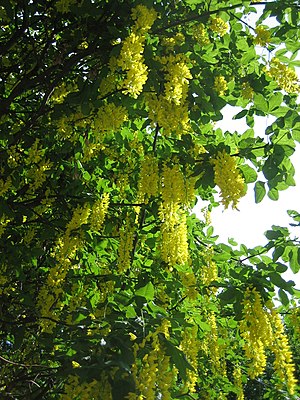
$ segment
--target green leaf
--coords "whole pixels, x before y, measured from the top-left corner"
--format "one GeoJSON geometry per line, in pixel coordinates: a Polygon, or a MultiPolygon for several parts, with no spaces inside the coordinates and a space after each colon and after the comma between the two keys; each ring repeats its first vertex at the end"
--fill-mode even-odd
{"type": "Polygon", "coordinates": [[[257,174],[255,170],[248,165],[246,164],[239,167],[239,168],[242,172],[246,183],[251,183],[255,182],[257,178],[257,174]]]}
{"type": "MultiPolygon", "coordinates": [[[[278,248],[277,246],[273,252],[272,257],[273,257],[273,261],[277,261],[280,258],[284,251],[284,247],[280,246],[278,248]]],[[[280,272],[279,270],[278,272],[280,272]]]]}
{"type": "Polygon", "coordinates": [[[147,300],[153,300],[154,296],[154,287],[152,283],[153,282],[148,282],[146,285],[136,290],[135,295],[143,297],[147,300]]]}
{"type": "Polygon", "coordinates": [[[177,347],[169,341],[164,338],[164,344],[166,348],[166,354],[170,356],[171,357],[171,361],[175,366],[178,370],[180,377],[185,381],[187,378],[187,374],[186,370],[188,369],[193,371],[194,369],[193,368],[187,360],[183,352],[177,347]]]}
{"type": "Polygon", "coordinates": [[[279,297],[280,300],[283,305],[286,306],[289,304],[289,298],[286,293],[283,289],[279,289],[278,293],[279,297]]]}
{"type": "Polygon", "coordinates": [[[232,287],[229,288],[221,293],[218,297],[224,302],[229,303],[233,303],[235,298],[239,292],[236,288],[232,287]]]}
{"type": "Polygon", "coordinates": [[[276,272],[272,272],[274,273],[270,273],[269,277],[270,277],[271,282],[276,286],[283,289],[287,288],[287,283],[281,276],[281,275],[276,272]]]}
{"type": "Polygon", "coordinates": [[[279,194],[278,189],[274,188],[272,188],[272,189],[268,191],[268,196],[271,200],[276,201],[279,199],[279,194]]]}
{"type": "Polygon", "coordinates": [[[240,119],[244,117],[246,114],[247,116],[248,110],[245,109],[245,110],[240,111],[239,113],[234,116],[233,117],[234,120],[240,119]]]}
{"type": "Polygon", "coordinates": [[[83,178],[87,181],[89,181],[91,178],[91,176],[89,172],[88,171],[84,171],[83,174],[83,178]]]}
{"type": "Polygon", "coordinates": [[[264,96],[260,93],[254,95],[254,104],[258,110],[263,111],[261,112],[267,113],[269,109],[269,106],[267,101],[264,96]]]}
{"type": "Polygon", "coordinates": [[[271,112],[278,108],[282,103],[283,99],[283,97],[282,93],[278,92],[277,92],[271,96],[269,100],[269,111],[271,112]]]}
{"type": "Polygon", "coordinates": [[[289,262],[291,269],[295,275],[300,269],[300,248],[294,247],[292,247],[288,254],[289,262]]]}
{"type": "Polygon", "coordinates": [[[265,183],[260,181],[257,181],[255,184],[254,190],[255,196],[255,201],[256,203],[260,203],[263,199],[265,197],[266,191],[265,187],[265,183]]]}

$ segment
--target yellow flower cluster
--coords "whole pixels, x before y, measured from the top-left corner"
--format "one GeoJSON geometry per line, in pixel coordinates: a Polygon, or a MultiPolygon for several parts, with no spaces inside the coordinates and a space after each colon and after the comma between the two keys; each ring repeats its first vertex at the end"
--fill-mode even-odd
{"type": "Polygon", "coordinates": [[[74,83],[70,83],[66,84],[65,82],[62,82],[60,85],[55,88],[51,95],[51,101],[52,101],[57,104],[62,104],[64,101],[66,96],[70,93],[76,91],[77,88],[75,84],[74,83]]]}
{"type": "Polygon", "coordinates": [[[138,185],[139,198],[143,201],[147,201],[149,197],[158,195],[159,181],[159,175],[157,159],[152,155],[147,155],[141,163],[141,167],[138,185]]]}
{"type": "Polygon", "coordinates": [[[7,151],[8,157],[7,163],[9,167],[14,168],[20,163],[21,159],[21,151],[23,150],[19,149],[16,145],[12,145],[7,151]]]}
{"type": "Polygon", "coordinates": [[[241,335],[244,340],[244,349],[246,357],[251,361],[249,372],[250,379],[253,379],[262,374],[265,369],[267,360],[265,351],[267,347],[271,347],[273,337],[272,328],[268,315],[263,308],[261,297],[258,291],[254,287],[253,289],[247,288],[245,292],[243,303],[243,319],[240,323],[239,327],[241,335]]]}
{"type": "Polygon", "coordinates": [[[121,126],[128,118],[128,114],[126,108],[122,106],[117,106],[113,103],[108,103],[101,107],[100,107],[98,111],[94,120],[94,130],[100,133],[100,135],[97,135],[97,139],[100,140],[102,139],[102,135],[104,133],[117,131],[121,126]]]}
{"type": "Polygon", "coordinates": [[[234,384],[237,391],[237,396],[236,400],[243,400],[245,399],[243,389],[242,375],[241,368],[238,366],[236,366],[233,372],[234,384]]]}
{"type": "Polygon", "coordinates": [[[4,215],[2,215],[0,219],[0,237],[2,236],[4,232],[6,227],[9,223],[10,222],[12,221],[4,215]]]}
{"type": "Polygon", "coordinates": [[[285,382],[288,390],[291,395],[295,394],[296,382],[294,374],[295,370],[295,366],[292,359],[292,353],[289,346],[287,337],[284,331],[284,325],[279,315],[275,309],[272,303],[267,304],[269,311],[263,307],[261,296],[255,288],[247,288],[244,296],[243,305],[243,314],[244,318],[240,323],[240,331],[244,341],[244,350],[246,355],[251,361],[249,373],[250,378],[255,378],[263,373],[266,365],[266,348],[271,349],[275,356],[274,367],[275,371],[281,382],[285,382]]]}
{"type": "Polygon", "coordinates": [[[189,79],[192,79],[192,76],[190,72],[190,69],[187,64],[187,59],[184,55],[180,54],[175,55],[171,54],[170,55],[161,57],[160,60],[163,66],[162,70],[165,72],[165,97],[168,101],[173,103],[177,105],[180,105],[182,101],[185,101],[187,95],[189,79]]]}
{"type": "Polygon", "coordinates": [[[248,100],[253,100],[254,92],[254,91],[249,82],[243,82],[242,87],[242,89],[241,94],[243,99],[248,100]]]}
{"type": "Polygon", "coordinates": [[[206,339],[207,341],[207,348],[208,354],[211,360],[213,370],[217,373],[222,374],[220,375],[226,376],[226,367],[221,361],[222,353],[222,349],[219,343],[219,337],[218,330],[215,313],[212,311],[208,311],[207,319],[207,323],[208,323],[211,329],[206,339]]]}
{"type": "Polygon", "coordinates": [[[93,205],[91,210],[90,221],[91,228],[94,232],[95,231],[99,232],[102,228],[106,214],[107,214],[109,203],[109,195],[108,193],[104,193],[102,197],[102,199],[97,200],[93,205]]]}
{"type": "Polygon", "coordinates": [[[180,348],[184,353],[187,360],[193,368],[193,370],[187,370],[187,378],[184,384],[184,390],[188,390],[191,394],[196,392],[196,386],[198,379],[198,353],[200,349],[200,345],[198,337],[197,338],[198,332],[198,328],[195,324],[193,327],[188,327],[184,329],[182,336],[182,340],[180,344],[180,348]]]}
{"type": "MultiPolygon", "coordinates": [[[[218,280],[218,269],[216,264],[213,260],[213,256],[214,252],[213,247],[207,247],[206,250],[202,254],[203,259],[204,263],[201,270],[201,279],[204,285],[208,286],[213,282],[218,280]]],[[[217,288],[211,288],[211,292],[214,293],[216,292],[217,288]]]]}
{"type": "Polygon", "coordinates": [[[192,31],[193,36],[200,45],[203,46],[208,45],[210,42],[210,40],[206,29],[204,24],[202,23],[200,23],[193,26],[192,31]]]}
{"type": "Polygon", "coordinates": [[[72,262],[78,249],[82,246],[83,242],[81,237],[80,226],[90,223],[95,228],[100,228],[103,223],[108,205],[108,196],[106,193],[100,201],[100,203],[96,202],[92,207],[87,203],[74,209],[72,217],[66,226],[65,234],[58,240],[55,249],[53,253],[53,257],[56,261],[56,265],[51,268],[48,275],[45,283],[42,287],[38,295],[37,306],[42,317],[41,324],[43,331],[51,333],[55,325],[55,319],[62,309],[60,299],[63,293],[63,283],[70,268],[72,268],[72,262]]]}
{"type": "Polygon", "coordinates": [[[40,145],[39,147],[40,140],[38,139],[36,139],[33,145],[29,148],[28,152],[27,157],[25,160],[26,165],[37,164],[41,161],[43,156],[44,156],[45,150],[40,145]]]}
{"type": "Polygon", "coordinates": [[[7,180],[0,179],[0,197],[2,197],[4,196],[6,192],[8,192],[12,185],[12,181],[10,175],[7,179],[7,180]]]}
{"type": "Polygon", "coordinates": [[[144,62],[143,52],[144,50],[145,35],[151,27],[157,16],[157,14],[153,9],[149,9],[145,6],[139,5],[132,10],[132,19],[136,21],[132,29],[132,31],[128,37],[124,39],[119,56],[116,62],[118,67],[119,67],[126,73],[126,77],[122,83],[122,87],[126,93],[135,98],[142,92],[144,84],[146,83],[148,76],[147,69],[148,69],[144,62]]]}
{"type": "Polygon", "coordinates": [[[222,203],[227,209],[231,202],[233,207],[235,209],[239,200],[245,193],[244,184],[244,180],[241,176],[237,168],[235,159],[228,154],[223,150],[222,152],[218,152],[217,156],[212,160],[215,176],[214,181],[219,187],[221,191],[222,203]]]}
{"type": "Polygon", "coordinates": [[[256,36],[254,39],[254,44],[262,46],[265,46],[270,43],[271,39],[271,34],[268,30],[261,26],[258,26],[255,30],[256,36]]]}
{"type": "Polygon", "coordinates": [[[175,36],[171,37],[166,37],[162,38],[162,45],[166,47],[168,51],[169,50],[173,50],[175,46],[179,46],[183,44],[185,41],[185,37],[181,32],[177,32],[175,36]]]}
{"type": "Polygon", "coordinates": [[[30,190],[34,191],[41,187],[43,185],[47,178],[46,171],[50,170],[52,168],[53,164],[52,162],[42,160],[37,166],[33,164],[28,172],[28,176],[31,180],[30,186],[30,190]]]}
{"type": "Polygon", "coordinates": [[[229,28],[229,27],[228,23],[223,20],[222,18],[218,17],[214,18],[211,18],[210,29],[217,34],[222,37],[223,36],[226,34],[229,28]]]}
{"type": "Polygon", "coordinates": [[[161,237],[161,254],[162,260],[166,262],[171,267],[177,264],[183,264],[187,262],[189,256],[188,249],[187,234],[186,217],[185,212],[181,210],[178,204],[165,204],[160,206],[159,215],[160,219],[162,222],[160,231],[161,237]]]}
{"type": "MultiPolygon", "coordinates": [[[[64,393],[60,397],[61,400],[84,400],[99,399],[99,393],[101,390],[100,382],[99,382],[94,379],[90,382],[80,382],[78,375],[69,375],[67,381],[64,386],[64,393]]],[[[103,400],[110,400],[108,396],[108,398],[103,398],[103,400]]]]}
{"type": "Polygon", "coordinates": [[[65,236],[69,238],[71,231],[75,230],[81,227],[81,225],[86,224],[87,224],[90,213],[90,207],[88,203],[87,203],[82,206],[77,206],[77,207],[74,211],[71,219],[69,223],[68,224],[67,223],[65,236]]]}
{"type": "Polygon", "coordinates": [[[182,134],[184,134],[190,131],[190,123],[188,110],[188,106],[186,102],[182,102],[178,105],[170,102],[162,95],[157,96],[154,94],[148,95],[147,101],[149,118],[155,123],[162,129],[161,133],[165,135],[170,135],[172,134],[180,138],[182,134]]]}
{"type": "MultiPolygon", "coordinates": [[[[99,154],[100,151],[105,149],[105,145],[102,143],[94,143],[86,141],[86,142],[83,149],[83,155],[81,160],[83,163],[88,162],[99,154]]],[[[102,135],[100,135],[97,137],[98,141],[101,136],[102,135]]]]}
{"type": "Polygon", "coordinates": [[[162,223],[161,226],[161,255],[163,260],[172,267],[175,264],[184,264],[188,259],[188,245],[187,236],[186,215],[182,207],[186,202],[186,192],[184,179],[178,165],[171,167],[164,165],[162,173],[162,187],[161,191],[162,197],[162,203],[159,210],[159,217],[162,223]]]}
{"type": "Polygon", "coordinates": [[[290,348],[287,337],[284,331],[284,326],[280,317],[274,308],[271,311],[271,321],[274,335],[273,339],[272,350],[275,355],[274,367],[275,371],[281,382],[286,382],[287,388],[291,395],[295,394],[296,384],[297,382],[294,375],[295,371],[295,366],[293,362],[291,349],[290,348]]]}
{"type": "Polygon", "coordinates": [[[58,0],[55,4],[56,10],[62,13],[66,13],[69,12],[70,8],[70,6],[76,3],[76,0],[58,0]]]}
{"type": "Polygon", "coordinates": [[[164,204],[170,203],[174,203],[185,204],[186,201],[185,184],[183,175],[178,164],[176,164],[171,167],[164,165],[162,173],[162,189],[161,187],[162,200],[164,204]]]}
{"type": "Polygon", "coordinates": [[[155,10],[154,9],[150,9],[143,5],[140,4],[133,8],[131,13],[131,17],[135,22],[134,27],[133,25],[133,30],[136,31],[143,33],[147,33],[157,18],[157,14],[155,10]]]}
{"type": "Polygon", "coordinates": [[[129,400],[140,400],[144,399],[151,400],[156,400],[158,392],[164,400],[171,400],[171,395],[169,391],[176,372],[170,365],[170,357],[166,355],[160,343],[158,334],[163,334],[167,339],[169,336],[169,330],[170,322],[164,318],[161,325],[154,332],[150,332],[143,340],[140,344],[135,343],[133,347],[135,361],[131,368],[131,372],[136,385],[136,393],[130,392],[126,398],[129,400]],[[151,343],[151,349],[142,358],[138,365],[138,351],[144,349],[146,345],[151,343]]]}
{"type": "Polygon", "coordinates": [[[198,295],[197,286],[197,282],[195,274],[191,271],[182,271],[184,272],[180,272],[180,275],[181,281],[185,291],[185,295],[186,295],[188,299],[192,300],[196,300],[196,299],[198,295]]]}
{"type": "Polygon", "coordinates": [[[162,133],[166,135],[172,133],[179,137],[185,132],[190,130],[187,99],[189,79],[192,78],[188,64],[188,60],[186,56],[182,54],[170,55],[159,58],[162,65],[162,69],[165,73],[165,89],[164,93],[158,96],[154,94],[148,96],[148,107],[149,117],[153,122],[157,123],[159,127],[163,128],[162,133]]]}
{"type": "Polygon", "coordinates": [[[225,95],[226,90],[227,92],[228,87],[226,79],[225,80],[224,76],[216,76],[214,82],[214,88],[219,95],[221,96],[225,95]]]}
{"type": "Polygon", "coordinates": [[[268,75],[276,81],[279,87],[280,87],[288,93],[299,93],[300,91],[299,79],[295,71],[279,61],[277,58],[273,58],[270,63],[269,69],[267,72],[268,75]]]}
{"type": "Polygon", "coordinates": [[[133,249],[133,245],[135,234],[134,228],[129,218],[126,218],[126,222],[125,224],[120,231],[119,245],[118,250],[118,261],[117,261],[119,272],[124,272],[128,269],[130,268],[131,262],[131,254],[133,249]]]}

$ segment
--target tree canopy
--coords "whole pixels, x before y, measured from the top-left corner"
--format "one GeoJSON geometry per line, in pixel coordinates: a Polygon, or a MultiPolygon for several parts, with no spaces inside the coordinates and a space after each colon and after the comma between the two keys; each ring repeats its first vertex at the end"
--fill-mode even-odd
{"type": "MultiPolygon", "coordinates": [[[[268,245],[249,248],[232,240],[222,244],[215,235],[208,215],[214,207],[237,207],[249,184],[254,184],[254,199],[258,204],[266,196],[277,201],[280,191],[294,185],[294,167],[290,159],[300,138],[299,81],[294,68],[298,66],[300,5],[296,0],[269,1],[229,0],[112,1],[108,0],[2,0],[0,8],[0,155],[0,397],[7,399],[118,400],[219,399],[297,399],[300,357],[299,292],[292,281],[286,281],[281,275],[289,268],[296,274],[300,268],[300,241],[291,235],[287,227],[273,226],[266,232],[268,245]],[[226,105],[240,108],[234,118],[246,121],[248,129],[241,133],[216,127],[226,105]],[[255,130],[255,116],[273,116],[264,133],[255,130]],[[200,219],[192,212],[201,198],[209,202],[200,219]]],[[[293,226],[299,226],[300,214],[295,210],[288,210],[293,226]]]]}

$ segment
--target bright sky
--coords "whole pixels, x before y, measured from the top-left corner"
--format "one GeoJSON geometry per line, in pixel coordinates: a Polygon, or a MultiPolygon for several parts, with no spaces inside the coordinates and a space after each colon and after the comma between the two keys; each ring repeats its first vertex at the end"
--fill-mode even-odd
{"type": "MultiPolygon", "coordinates": [[[[233,238],[240,244],[244,244],[250,248],[260,245],[264,245],[268,242],[263,233],[273,225],[277,225],[290,228],[289,223],[293,222],[291,218],[287,215],[287,210],[292,209],[300,212],[300,206],[299,202],[300,196],[300,148],[299,144],[297,150],[291,158],[296,170],[295,180],[299,185],[288,189],[279,193],[279,200],[275,201],[270,200],[266,195],[262,202],[258,204],[255,203],[253,185],[249,185],[247,195],[240,200],[238,207],[239,211],[230,209],[225,210],[222,206],[216,208],[211,212],[212,225],[214,228],[214,234],[219,235],[218,242],[227,243],[228,238],[233,238]]],[[[236,120],[232,120],[232,116],[241,110],[227,105],[223,110],[224,119],[218,123],[217,127],[234,131],[244,132],[248,127],[243,119],[236,120]]],[[[263,137],[265,129],[271,122],[261,117],[255,119],[255,125],[254,129],[257,135],[263,137]]],[[[296,287],[300,289],[300,272],[295,275],[291,271],[287,271],[284,275],[285,280],[291,279],[296,283],[296,287]]],[[[206,204],[200,201],[195,211],[200,218],[204,218],[200,209],[206,204]]],[[[300,236],[300,228],[291,228],[294,236],[300,236]]]]}

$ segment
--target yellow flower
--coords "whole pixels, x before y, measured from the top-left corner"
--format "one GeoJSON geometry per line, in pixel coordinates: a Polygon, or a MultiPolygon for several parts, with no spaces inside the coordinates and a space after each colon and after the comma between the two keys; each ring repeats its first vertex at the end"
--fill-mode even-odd
{"type": "Polygon", "coordinates": [[[273,58],[270,63],[270,66],[267,74],[277,82],[279,87],[280,87],[288,93],[299,93],[300,91],[299,79],[295,71],[290,68],[282,63],[276,58],[273,58]]]}
{"type": "Polygon", "coordinates": [[[211,18],[211,22],[210,27],[212,31],[216,33],[220,36],[224,36],[227,32],[229,28],[229,27],[228,23],[223,20],[222,18],[218,17],[214,18],[211,18]]]}
{"type": "Polygon", "coordinates": [[[193,36],[200,45],[203,46],[208,45],[210,42],[208,34],[204,24],[200,23],[193,26],[192,31],[193,36]]]}
{"type": "Polygon", "coordinates": [[[264,46],[271,42],[271,33],[263,27],[262,26],[258,26],[255,30],[256,36],[254,39],[254,44],[261,45],[259,46],[264,46]]]}
{"type": "Polygon", "coordinates": [[[273,333],[268,313],[264,310],[261,297],[258,291],[254,288],[247,288],[244,297],[243,304],[243,317],[244,317],[239,326],[241,334],[244,340],[244,349],[246,357],[251,361],[249,372],[250,379],[253,379],[263,373],[265,369],[267,361],[266,352],[266,348],[270,347],[273,340],[273,333]]]}
{"type": "Polygon", "coordinates": [[[156,19],[158,15],[156,11],[152,8],[150,9],[143,5],[140,4],[136,6],[136,7],[132,9],[131,16],[132,18],[135,22],[134,26],[134,30],[145,32],[147,32],[151,27],[156,19]]]}
{"type": "Polygon", "coordinates": [[[109,203],[109,194],[105,193],[102,198],[102,199],[96,201],[93,205],[91,211],[90,219],[91,229],[99,232],[102,228],[108,209],[109,203]]]}
{"type": "Polygon", "coordinates": [[[73,360],[72,363],[72,367],[75,368],[79,368],[80,366],[81,365],[77,362],[73,360]]]}
{"type": "Polygon", "coordinates": [[[237,365],[234,369],[233,374],[234,380],[234,384],[237,390],[237,400],[244,400],[243,385],[242,381],[242,377],[241,368],[238,366],[237,365]]]}
{"type": "Polygon", "coordinates": [[[108,103],[100,108],[98,111],[94,121],[94,129],[99,132],[99,140],[103,139],[102,138],[101,133],[117,131],[121,126],[128,118],[128,116],[126,108],[122,106],[117,106],[113,103],[108,103]]]}
{"type": "Polygon", "coordinates": [[[245,82],[242,84],[242,88],[241,95],[242,93],[242,98],[246,100],[253,100],[254,92],[253,88],[250,86],[249,82],[245,82]]]}
{"type": "Polygon", "coordinates": [[[158,186],[159,182],[158,167],[157,159],[152,155],[148,155],[142,162],[141,168],[138,185],[139,195],[142,201],[146,200],[147,202],[147,197],[156,196],[158,193],[158,186]]]}
{"type": "Polygon", "coordinates": [[[275,355],[274,366],[276,373],[282,382],[286,382],[287,387],[290,394],[293,395],[295,392],[297,382],[295,378],[295,366],[293,362],[291,349],[290,348],[287,337],[284,331],[284,326],[280,316],[274,308],[271,311],[271,320],[274,336],[273,344],[272,345],[272,349],[275,355]]]}
{"type": "Polygon", "coordinates": [[[238,202],[241,197],[245,195],[244,180],[241,176],[238,170],[234,157],[232,157],[223,150],[222,152],[218,152],[217,156],[211,161],[214,167],[215,179],[214,177],[215,182],[219,187],[221,191],[222,203],[227,209],[231,202],[232,203],[232,207],[236,208],[238,202]]]}
{"type": "Polygon", "coordinates": [[[217,76],[214,81],[214,88],[219,95],[222,96],[224,95],[228,88],[226,78],[225,80],[224,76],[217,76]]]}
{"type": "Polygon", "coordinates": [[[126,218],[126,222],[122,229],[120,231],[119,245],[118,252],[118,259],[117,263],[118,263],[119,272],[123,272],[130,268],[131,260],[131,255],[133,247],[134,237],[134,233],[135,235],[134,229],[129,219],[130,218],[126,218]]]}
{"type": "Polygon", "coordinates": [[[130,339],[131,341],[135,341],[137,338],[137,336],[131,332],[129,333],[130,339]]]}
{"type": "Polygon", "coordinates": [[[188,87],[189,79],[192,79],[192,74],[191,76],[190,70],[187,64],[187,60],[185,56],[181,54],[173,55],[172,54],[168,56],[161,57],[160,60],[163,65],[162,70],[166,72],[165,79],[166,79],[165,88],[165,97],[168,101],[173,102],[178,105],[181,104],[182,100],[186,99],[188,87]]]}

